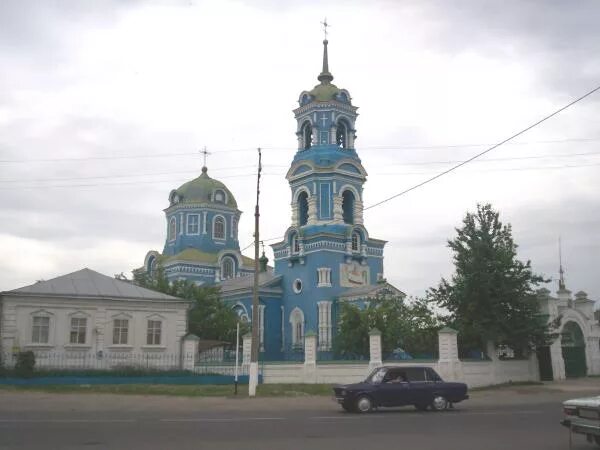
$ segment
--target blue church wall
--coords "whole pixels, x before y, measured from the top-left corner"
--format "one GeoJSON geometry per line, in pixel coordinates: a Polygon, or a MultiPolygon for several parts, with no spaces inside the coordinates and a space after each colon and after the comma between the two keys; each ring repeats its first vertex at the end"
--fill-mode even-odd
{"type": "MultiPolygon", "coordinates": [[[[265,306],[264,311],[264,349],[261,353],[261,358],[268,360],[275,360],[282,359],[282,317],[281,308],[282,302],[281,297],[263,294],[259,296],[259,304],[265,306]]],[[[227,297],[225,303],[232,308],[242,306],[250,321],[252,320],[252,296],[251,292],[246,292],[235,296],[227,297]]]]}
{"type": "MultiPolygon", "coordinates": [[[[286,342],[291,342],[291,326],[289,321],[291,312],[297,307],[301,309],[304,314],[305,324],[305,332],[311,330],[316,331],[318,327],[318,313],[317,302],[322,301],[330,301],[350,288],[340,286],[340,265],[346,263],[346,256],[341,253],[324,250],[303,256],[304,264],[301,265],[299,257],[290,268],[287,259],[276,261],[276,273],[283,275],[282,283],[284,303],[286,342]],[[317,269],[324,267],[331,268],[331,287],[318,287],[318,274],[317,269]],[[299,294],[294,291],[293,284],[298,278],[302,283],[302,289],[299,294]]],[[[376,284],[378,274],[383,273],[383,258],[372,257],[367,259],[367,267],[369,271],[370,285],[376,284]]]]}
{"type": "Polygon", "coordinates": [[[240,219],[238,214],[226,211],[216,211],[204,209],[191,210],[187,209],[185,210],[176,210],[167,214],[167,237],[163,253],[169,256],[174,255],[190,247],[209,253],[219,252],[223,249],[239,249],[239,243],[237,237],[237,229],[232,229],[232,225],[240,219]],[[224,239],[214,238],[214,231],[213,227],[214,221],[217,216],[221,216],[224,220],[225,224],[225,234],[224,239]],[[198,233],[188,233],[187,220],[187,215],[198,216],[198,233]],[[170,228],[171,220],[175,220],[176,224],[176,234],[175,239],[170,239],[170,228]],[[206,221],[203,214],[206,213],[206,221]]]}

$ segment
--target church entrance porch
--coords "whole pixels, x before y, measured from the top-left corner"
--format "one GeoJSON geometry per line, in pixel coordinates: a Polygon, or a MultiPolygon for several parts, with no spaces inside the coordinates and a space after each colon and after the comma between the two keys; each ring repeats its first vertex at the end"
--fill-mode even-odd
{"type": "Polygon", "coordinates": [[[583,377],[587,375],[586,352],[585,342],[583,333],[579,325],[575,321],[570,321],[565,324],[561,337],[562,354],[565,368],[565,374],[566,378],[583,377]]]}

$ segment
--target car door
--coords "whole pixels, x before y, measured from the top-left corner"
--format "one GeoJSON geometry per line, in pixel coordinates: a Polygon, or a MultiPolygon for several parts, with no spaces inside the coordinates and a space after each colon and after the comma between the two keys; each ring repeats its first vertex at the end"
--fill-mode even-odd
{"type": "Polygon", "coordinates": [[[410,386],[410,399],[409,404],[421,404],[426,405],[431,402],[432,394],[432,383],[428,381],[425,368],[419,367],[406,368],[406,373],[410,386]]]}
{"type": "Polygon", "coordinates": [[[410,385],[407,380],[406,374],[403,369],[394,368],[388,370],[379,387],[379,394],[382,406],[400,406],[409,403],[410,391],[410,385]]]}

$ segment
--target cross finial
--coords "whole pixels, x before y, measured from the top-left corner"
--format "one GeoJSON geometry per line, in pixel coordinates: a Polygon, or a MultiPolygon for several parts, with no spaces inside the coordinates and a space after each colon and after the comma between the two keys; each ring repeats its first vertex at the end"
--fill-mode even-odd
{"type": "Polygon", "coordinates": [[[202,151],[199,152],[202,154],[203,154],[203,167],[206,167],[207,157],[207,156],[211,154],[211,153],[207,151],[207,147],[205,146],[204,146],[202,151]]]}
{"type": "Polygon", "coordinates": [[[324,35],[324,39],[327,40],[327,33],[328,35],[327,27],[331,26],[327,23],[327,19],[325,18],[323,22],[320,23],[323,25],[324,35]]]}

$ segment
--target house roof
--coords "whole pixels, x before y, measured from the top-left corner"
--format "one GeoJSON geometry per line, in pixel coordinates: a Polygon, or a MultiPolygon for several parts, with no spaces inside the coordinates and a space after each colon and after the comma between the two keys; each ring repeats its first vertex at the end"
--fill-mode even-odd
{"type": "Polygon", "coordinates": [[[2,293],[6,295],[58,296],[77,297],[87,297],[120,299],[139,300],[137,299],[160,301],[188,301],[183,299],[138,286],[130,282],[119,280],[99,273],[88,268],[45,281],[41,281],[31,285],[2,293]]]}

